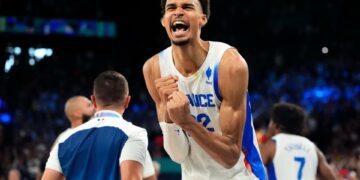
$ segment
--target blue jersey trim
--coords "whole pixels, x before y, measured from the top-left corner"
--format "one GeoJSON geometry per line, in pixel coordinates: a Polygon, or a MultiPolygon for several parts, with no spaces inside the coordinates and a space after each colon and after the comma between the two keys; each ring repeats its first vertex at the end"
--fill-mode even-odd
{"type": "Polygon", "coordinates": [[[220,62],[218,62],[215,66],[214,70],[213,83],[214,90],[217,97],[221,102],[222,100],[222,98],[220,94],[220,91],[218,83],[219,79],[218,81],[218,69],[220,62]]]}
{"type": "Polygon", "coordinates": [[[277,178],[276,177],[275,168],[273,162],[271,161],[269,165],[267,167],[267,171],[269,180],[276,180],[277,178]]]}
{"type": "Polygon", "coordinates": [[[254,144],[254,138],[253,133],[251,109],[249,95],[247,92],[247,100],[246,115],[246,119],[243,136],[243,150],[245,154],[245,159],[247,160],[251,167],[252,171],[256,177],[260,179],[261,180],[266,180],[266,175],[262,160],[260,154],[260,153],[254,144]]]}

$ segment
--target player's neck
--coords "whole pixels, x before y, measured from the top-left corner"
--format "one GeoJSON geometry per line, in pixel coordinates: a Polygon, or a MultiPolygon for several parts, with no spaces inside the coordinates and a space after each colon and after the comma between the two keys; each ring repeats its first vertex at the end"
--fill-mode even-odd
{"type": "Polygon", "coordinates": [[[71,128],[74,128],[82,124],[82,120],[81,119],[77,119],[77,120],[72,121],[71,126],[71,128]]]}
{"type": "Polygon", "coordinates": [[[121,116],[124,112],[126,110],[122,107],[116,106],[108,106],[104,107],[97,107],[96,112],[103,111],[103,110],[114,111],[120,114],[121,116]]]}
{"type": "Polygon", "coordinates": [[[172,53],[174,61],[175,66],[178,70],[179,72],[185,76],[189,76],[196,72],[201,66],[204,62],[208,53],[209,47],[209,42],[200,40],[200,41],[192,43],[187,44],[189,45],[179,46],[173,46],[173,51],[172,53]]]}

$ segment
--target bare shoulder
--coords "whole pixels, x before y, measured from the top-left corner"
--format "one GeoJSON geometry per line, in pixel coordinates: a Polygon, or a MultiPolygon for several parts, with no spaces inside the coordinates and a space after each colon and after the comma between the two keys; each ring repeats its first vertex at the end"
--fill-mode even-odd
{"type": "Polygon", "coordinates": [[[229,48],[231,49],[226,50],[221,60],[221,65],[222,69],[230,73],[247,73],[248,71],[248,66],[245,60],[237,50],[238,49],[233,48],[229,48]]]}
{"type": "Polygon", "coordinates": [[[160,98],[157,92],[155,85],[155,80],[161,77],[160,71],[159,58],[159,54],[157,54],[153,56],[146,61],[143,66],[143,74],[146,86],[150,95],[155,102],[160,102],[160,98]]]}
{"type": "Polygon", "coordinates": [[[235,48],[229,48],[224,54],[219,65],[219,82],[220,93],[223,98],[231,101],[236,100],[242,99],[245,95],[248,85],[248,67],[246,62],[244,59],[235,48]]]}
{"type": "Polygon", "coordinates": [[[155,75],[157,71],[160,72],[159,61],[159,54],[156,54],[150,58],[144,63],[143,68],[143,73],[145,76],[149,76],[154,75],[155,72],[155,75]]]}

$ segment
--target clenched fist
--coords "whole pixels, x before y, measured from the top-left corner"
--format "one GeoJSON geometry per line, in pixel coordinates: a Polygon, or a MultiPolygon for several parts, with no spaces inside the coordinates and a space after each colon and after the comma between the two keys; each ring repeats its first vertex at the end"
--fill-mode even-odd
{"type": "Polygon", "coordinates": [[[162,77],[158,79],[155,80],[155,86],[161,100],[160,104],[156,105],[158,106],[158,114],[160,118],[166,122],[171,123],[172,123],[169,116],[167,112],[166,106],[169,99],[169,97],[173,92],[178,91],[178,86],[177,81],[178,83],[178,78],[179,77],[170,75],[168,76],[162,77]]]}
{"type": "Polygon", "coordinates": [[[174,91],[170,96],[166,106],[167,106],[167,111],[172,121],[180,126],[188,122],[188,117],[190,117],[190,110],[188,97],[183,93],[178,91],[174,91]]]}
{"type": "Polygon", "coordinates": [[[166,103],[169,99],[168,99],[171,94],[176,91],[178,91],[178,86],[177,81],[178,83],[178,78],[179,77],[170,75],[168,76],[162,77],[158,79],[155,80],[155,85],[158,93],[160,97],[162,103],[166,103]]]}

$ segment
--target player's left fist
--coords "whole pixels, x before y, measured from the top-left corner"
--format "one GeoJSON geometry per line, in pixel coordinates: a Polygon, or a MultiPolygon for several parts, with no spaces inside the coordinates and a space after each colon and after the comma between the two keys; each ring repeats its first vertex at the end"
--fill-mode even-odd
{"type": "Polygon", "coordinates": [[[167,103],[167,110],[169,114],[171,120],[180,126],[184,123],[186,123],[186,117],[190,116],[190,111],[189,104],[190,104],[187,96],[181,92],[177,91],[176,91],[171,94],[168,102],[167,103]]]}

